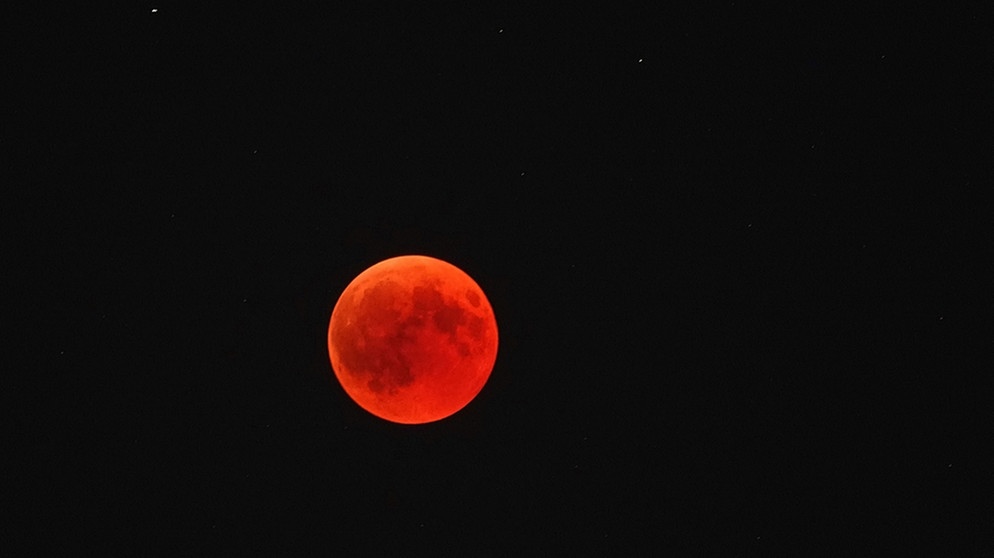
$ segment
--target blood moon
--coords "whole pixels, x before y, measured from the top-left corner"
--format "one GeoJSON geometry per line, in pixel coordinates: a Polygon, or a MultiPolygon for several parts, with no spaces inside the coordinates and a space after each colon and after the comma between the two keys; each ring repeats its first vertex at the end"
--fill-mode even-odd
{"type": "Polygon", "coordinates": [[[349,396],[366,411],[389,421],[406,424],[428,423],[448,417],[463,408],[480,392],[490,375],[496,359],[498,340],[496,321],[490,304],[480,287],[462,270],[444,261],[426,256],[411,255],[387,259],[365,270],[347,286],[334,307],[328,329],[328,347],[332,367],[337,378],[349,396]]]}

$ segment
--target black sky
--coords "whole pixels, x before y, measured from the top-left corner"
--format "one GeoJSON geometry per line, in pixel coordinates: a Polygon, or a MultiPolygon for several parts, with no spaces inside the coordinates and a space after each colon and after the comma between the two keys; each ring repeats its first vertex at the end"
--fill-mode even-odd
{"type": "Polygon", "coordinates": [[[761,11],[737,1],[708,6],[542,9],[501,3],[490,8],[323,4],[194,7],[167,2],[8,20],[6,60],[18,101],[9,105],[2,140],[11,187],[3,213],[13,298],[5,325],[12,374],[8,448],[16,465],[14,542],[54,544],[68,555],[90,547],[117,554],[385,555],[434,549],[469,555],[536,551],[702,556],[807,555],[835,547],[861,553],[897,541],[966,554],[992,549],[990,501],[971,479],[989,469],[972,433],[992,423],[979,360],[989,353],[962,334],[990,321],[990,54],[981,5],[954,13],[761,11]],[[414,428],[382,422],[354,405],[332,378],[325,331],[336,297],[354,276],[377,261],[402,254],[425,254],[451,261],[475,278],[495,306],[502,344],[491,380],[469,407],[445,421],[414,428]]]}

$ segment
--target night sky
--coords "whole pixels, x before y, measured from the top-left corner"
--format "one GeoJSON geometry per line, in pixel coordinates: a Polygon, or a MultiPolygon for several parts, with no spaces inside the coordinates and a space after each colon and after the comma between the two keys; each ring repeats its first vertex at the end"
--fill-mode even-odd
{"type": "Polygon", "coordinates": [[[974,455],[990,443],[989,381],[990,339],[973,344],[992,312],[990,22],[979,6],[956,11],[844,14],[836,7],[763,12],[742,2],[644,7],[408,6],[305,2],[203,7],[139,1],[122,12],[84,7],[5,21],[4,62],[17,101],[9,103],[0,137],[7,186],[2,209],[7,295],[3,334],[8,373],[5,452],[16,472],[4,506],[13,512],[6,545],[41,545],[62,554],[331,556],[448,553],[460,555],[816,555],[830,548],[862,554],[909,543],[948,555],[991,555],[994,509],[974,478],[990,478],[990,462],[974,455]],[[355,276],[377,261],[404,254],[426,254],[460,266],[486,291],[497,318],[501,344],[492,377],[474,402],[444,421],[413,427],[384,422],[354,405],[333,377],[327,351],[327,324],[338,295],[355,276]]]}

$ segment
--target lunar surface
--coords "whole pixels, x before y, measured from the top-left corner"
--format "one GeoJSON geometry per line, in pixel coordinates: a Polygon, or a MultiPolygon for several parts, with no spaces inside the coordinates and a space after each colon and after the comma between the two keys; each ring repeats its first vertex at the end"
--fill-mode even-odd
{"type": "Polygon", "coordinates": [[[416,424],[436,421],[456,413],[477,396],[490,376],[496,358],[498,342],[496,321],[490,304],[480,287],[464,272],[447,262],[426,256],[402,256],[383,261],[365,270],[348,285],[334,307],[328,330],[329,355],[334,373],[348,395],[365,410],[381,418],[397,423],[416,424]]]}

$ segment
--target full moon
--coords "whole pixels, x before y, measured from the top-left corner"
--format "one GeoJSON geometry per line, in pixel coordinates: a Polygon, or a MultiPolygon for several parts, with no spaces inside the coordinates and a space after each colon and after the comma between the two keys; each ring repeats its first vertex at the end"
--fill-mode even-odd
{"type": "Polygon", "coordinates": [[[397,423],[418,424],[441,420],[459,411],[477,396],[490,376],[496,359],[498,340],[496,321],[491,305],[480,287],[464,272],[450,263],[426,256],[410,255],[387,259],[363,271],[347,286],[334,307],[328,328],[328,350],[334,373],[348,395],[362,408],[380,418],[397,423]]]}

